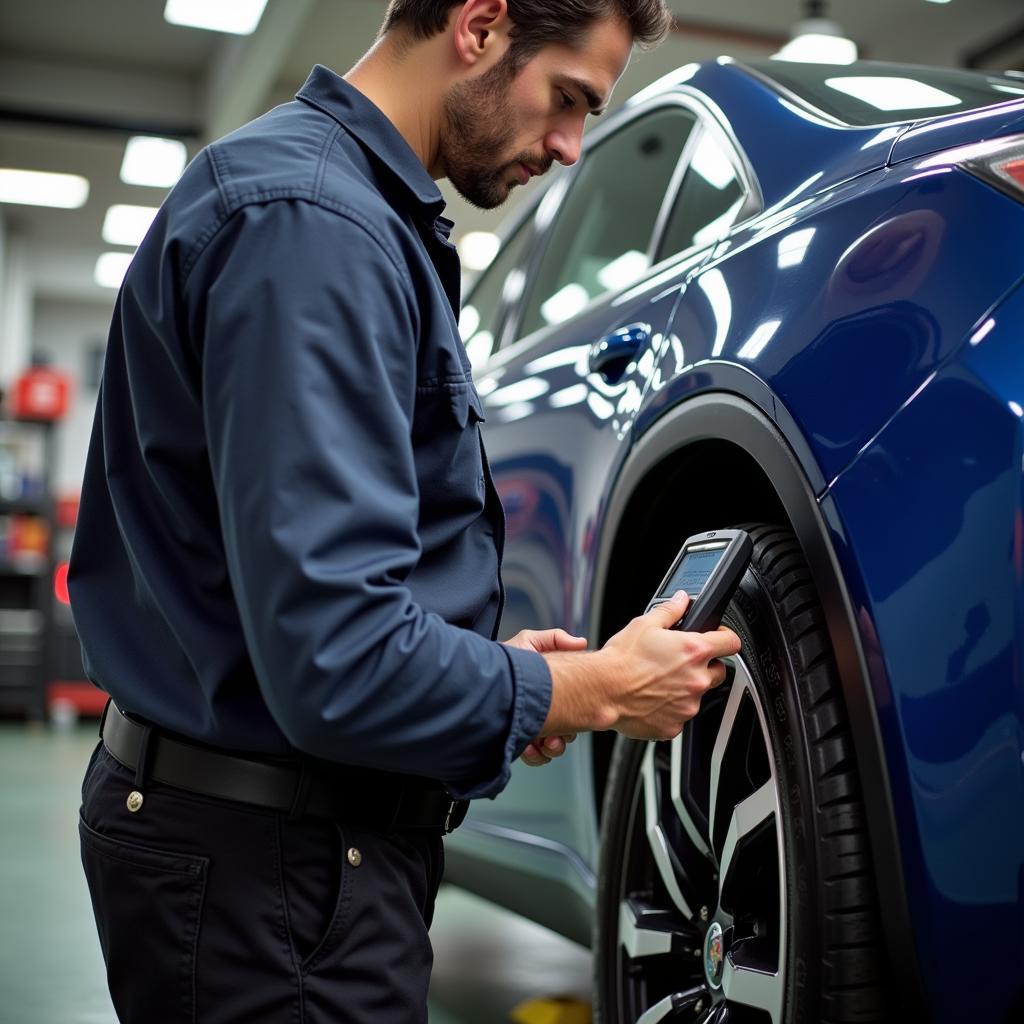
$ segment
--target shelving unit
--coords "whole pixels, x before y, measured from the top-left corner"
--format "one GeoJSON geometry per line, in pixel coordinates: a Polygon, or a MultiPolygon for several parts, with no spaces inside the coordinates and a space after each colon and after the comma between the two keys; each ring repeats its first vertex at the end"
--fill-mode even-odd
{"type": "Polygon", "coordinates": [[[51,450],[53,444],[51,423],[0,420],[0,713],[22,713],[41,720],[45,714],[43,669],[51,605],[53,512],[48,483],[48,467],[52,465],[51,450]]]}

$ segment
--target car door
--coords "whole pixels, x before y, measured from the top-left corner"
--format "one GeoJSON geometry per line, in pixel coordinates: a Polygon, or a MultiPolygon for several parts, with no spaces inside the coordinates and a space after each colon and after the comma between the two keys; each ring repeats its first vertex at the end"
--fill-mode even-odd
{"type": "MultiPolygon", "coordinates": [[[[671,95],[643,105],[592,144],[577,173],[542,202],[530,223],[538,241],[521,249],[517,266],[500,265],[496,274],[512,297],[499,330],[498,351],[476,371],[477,385],[486,409],[485,436],[494,477],[506,511],[504,639],[521,629],[560,626],[581,634],[589,617],[591,576],[600,514],[616,469],[628,450],[632,423],[665,340],[664,333],[688,273],[698,266],[742,209],[750,193],[733,165],[708,170],[725,200],[712,216],[681,228],[672,202],[687,167],[707,164],[706,131],[695,105],[671,95]],[[676,242],[662,242],[668,233],[686,242],[683,252],[668,251],[676,242]]],[[[597,864],[590,740],[584,735],[566,757],[539,771],[518,764],[508,787],[497,803],[474,806],[469,828],[506,840],[543,838],[549,853],[560,849],[576,866],[577,883],[597,864]]],[[[468,347],[479,333],[477,297],[494,295],[498,287],[486,276],[469,297],[468,347]]]]}

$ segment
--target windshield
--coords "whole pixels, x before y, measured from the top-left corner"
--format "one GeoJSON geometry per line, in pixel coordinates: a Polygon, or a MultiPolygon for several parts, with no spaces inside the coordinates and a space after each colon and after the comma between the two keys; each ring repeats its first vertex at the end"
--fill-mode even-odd
{"type": "Polygon", "coordinates": [[[867,126],[920,119],[965,111],[1024,97],[1024,74],[1019,72],[989,73],[872,62],[858,62],[847,65],[810,64],[767,59],[745,61],[737,66],[750,69],[796,95],[817,109],[853,126],[867,126]]]}

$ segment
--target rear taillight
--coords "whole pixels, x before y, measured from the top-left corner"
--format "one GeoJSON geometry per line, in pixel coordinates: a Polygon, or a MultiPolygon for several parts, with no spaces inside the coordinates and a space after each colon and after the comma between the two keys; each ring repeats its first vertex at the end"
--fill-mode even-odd
{"type": "Polygon", "coordinates": [[[965,159],[955,161],[966,170],[981,178],[1017,200],[1024,202],[1024,136],[1018,135],[999,140],[993,140],[972,148],[973,152],[965,152],[965,159]]]}

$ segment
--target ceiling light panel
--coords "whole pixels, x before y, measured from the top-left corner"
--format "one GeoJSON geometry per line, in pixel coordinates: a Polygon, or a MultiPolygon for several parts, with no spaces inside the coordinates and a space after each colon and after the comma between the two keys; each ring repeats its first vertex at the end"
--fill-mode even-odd
{"type": "Polygon", "coordinates": [[[105,252],[98,257],[94,270],[94,281],[101,287],[116,289],[120,287],[134,254],[119,252],[105,252]]]}
{"type": "Polygon", "coordinates": [[[260,22],[267,0],[167,0],[164,12],[164,19],[172,24],[240,35],[252,34],[260,22]]]}
{"type": "Polygon", "coordinates": [[[110,207],[105,216],[102,232],[103,240],[113,245],[139,246],[158,211],[158,207],[149,207],[119,204],[110,207]]]}
{"type": "Polygon", "coordinates": [[[135,136],[128,140],[120,172],[121,180],[127,184],[167,188],[174,185],[184,169],[187,159],[186,145],[177,140],[146,136],[135,136]]]}
{"type": "Polygon", "coordinates": [[[90,187],[87,179],[78,175],[0,168],[0,202],[68,209],[81,208],[87,201],[90,187]]]}

